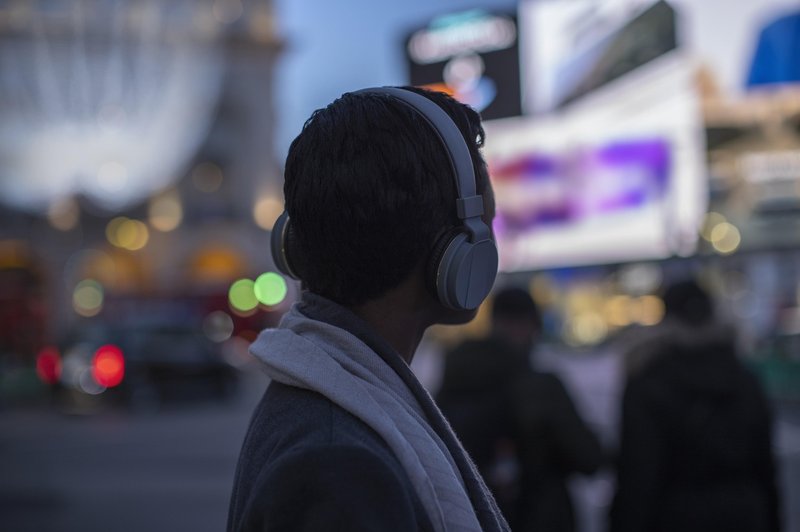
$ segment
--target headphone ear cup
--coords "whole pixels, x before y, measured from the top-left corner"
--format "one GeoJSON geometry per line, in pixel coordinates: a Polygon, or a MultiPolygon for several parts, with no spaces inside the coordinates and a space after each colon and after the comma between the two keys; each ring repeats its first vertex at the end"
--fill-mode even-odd
{"type": "Polygon", "coordinates": [[[288,214],[285,210],[278,218],[274,224],[271,235],[270,245],[272,257],[276,267],[284,274],[295,279],[300,279],[292,267],[289,257],[289,252],[292,230],[288,214]]]}
{"type": "Polygon", "coordinates": [[[463,232],[460,228],[452,227],[441,232],[435,241],[429,256],[426,268],[426,285],[430,293],[433,297],[441,302],[437,285],[437,279],[439,275],[441,259],[453,239],[463,232]]]}
{"type": "Polygon", "coordinates": [[[460,233],[453,238],[445,249],[440,259],[436,281],[437,293],[441,302],[447,307],[458,310],[472,310],[478,307],[488,295],[492,288],[496,277],[498,266],[498,253],[494,241],[489,238],[475,242],[469,242],[466,233],[460,233]]]}

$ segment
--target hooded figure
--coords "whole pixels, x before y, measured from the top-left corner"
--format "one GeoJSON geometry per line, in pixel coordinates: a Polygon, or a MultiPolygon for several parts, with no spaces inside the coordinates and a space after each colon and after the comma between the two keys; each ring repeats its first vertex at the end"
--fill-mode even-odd
{"type": "Polygon", "coordinates": [[[714,322],[712,300],[696,282],[685,281],[671,286],[664,293],[666,316],[660,332],[628,355],[628,380],[623,398],[620,449],[618,460],[617,490],[610,516],[610,532],[778,532],[779,512],[771,443],[770,408],[758,382],[737,358],[733,331],[714,322]]]}

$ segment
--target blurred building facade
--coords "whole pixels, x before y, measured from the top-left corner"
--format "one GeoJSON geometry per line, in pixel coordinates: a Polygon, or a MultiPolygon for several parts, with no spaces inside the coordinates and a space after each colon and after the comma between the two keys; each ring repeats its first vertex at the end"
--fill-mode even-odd
{"type": "Polygon", "coordinates": [[[64,332],[92,320],[136,319],[137,315],[186,312],[200,298],[209,307],[227,308],[228,287],[237,278],[253,278],[270,268],[267,233],[281,209],[280,167],[271,145],[275,119],[272,97],[274,67],[282,48],[269,0],[242,2],[238,0],[122,2],[101,0],[82,2],[0,2],[0,115],[0,156],[3,162],[0,174],[0,319],[0,355],[29,358],[64,332]]]}

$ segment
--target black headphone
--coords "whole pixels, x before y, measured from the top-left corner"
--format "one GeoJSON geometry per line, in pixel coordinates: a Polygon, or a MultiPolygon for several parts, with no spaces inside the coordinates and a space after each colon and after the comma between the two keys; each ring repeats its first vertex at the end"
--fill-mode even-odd
{"type": "MultiPolygon", "coordinates": [[[[384,94],[392,96],[423,117],[436,133],[445,148],[454,174],[457,193],[456,206],[461,225],[444,232],[436,241],[429,261],[427,282],[440,302],[448,308],[459,310],[471,310],[477,308],[490,292],[497,274],[498,254],[490,229],[481,218],[484,211],[482,196],[476,194],[475,174],[469,149],[460,131],[449,115],[434,102],[415,92],[393,87],[361,89],[353,94],[384,94]]],[[[292,278],[300,279],[291,266],[287,252],[287,244],[291,237],[288,212],[284,211],[274,224],[271,239],[271,249],[274,262],[279,270],[292,278]]]]}

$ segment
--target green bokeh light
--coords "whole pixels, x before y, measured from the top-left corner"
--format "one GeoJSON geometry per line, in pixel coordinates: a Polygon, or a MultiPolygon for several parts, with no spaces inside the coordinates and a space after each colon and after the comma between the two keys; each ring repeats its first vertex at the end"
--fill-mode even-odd
{"type": "Polygon", "coordinates": [[[243,312],[247,312],[254,309],[259,304],[255,294],[254,289],[255,283],[249,279],[239,279],[232,284],[229,290],[229,302],[234,309],[243,312]]]}
{"type": "Polygon", "coordinates": [[[93,279],[84,279],[78,283],[73,292],[73,307],[75,311],[84,316],[90,317],[99,313],[103,305],[104,297],[104,291],[102,285],[93,279]]]}
{"type": "Polygon", "coordinates": [[[273,306],[282,302],[285,298],[287,294],[287,284],[284,278],[279,274],[272,272],[268,272],[259,276],[255,281],[254,292],[257,299],[263,304],[269,306],[273,306]]]}

